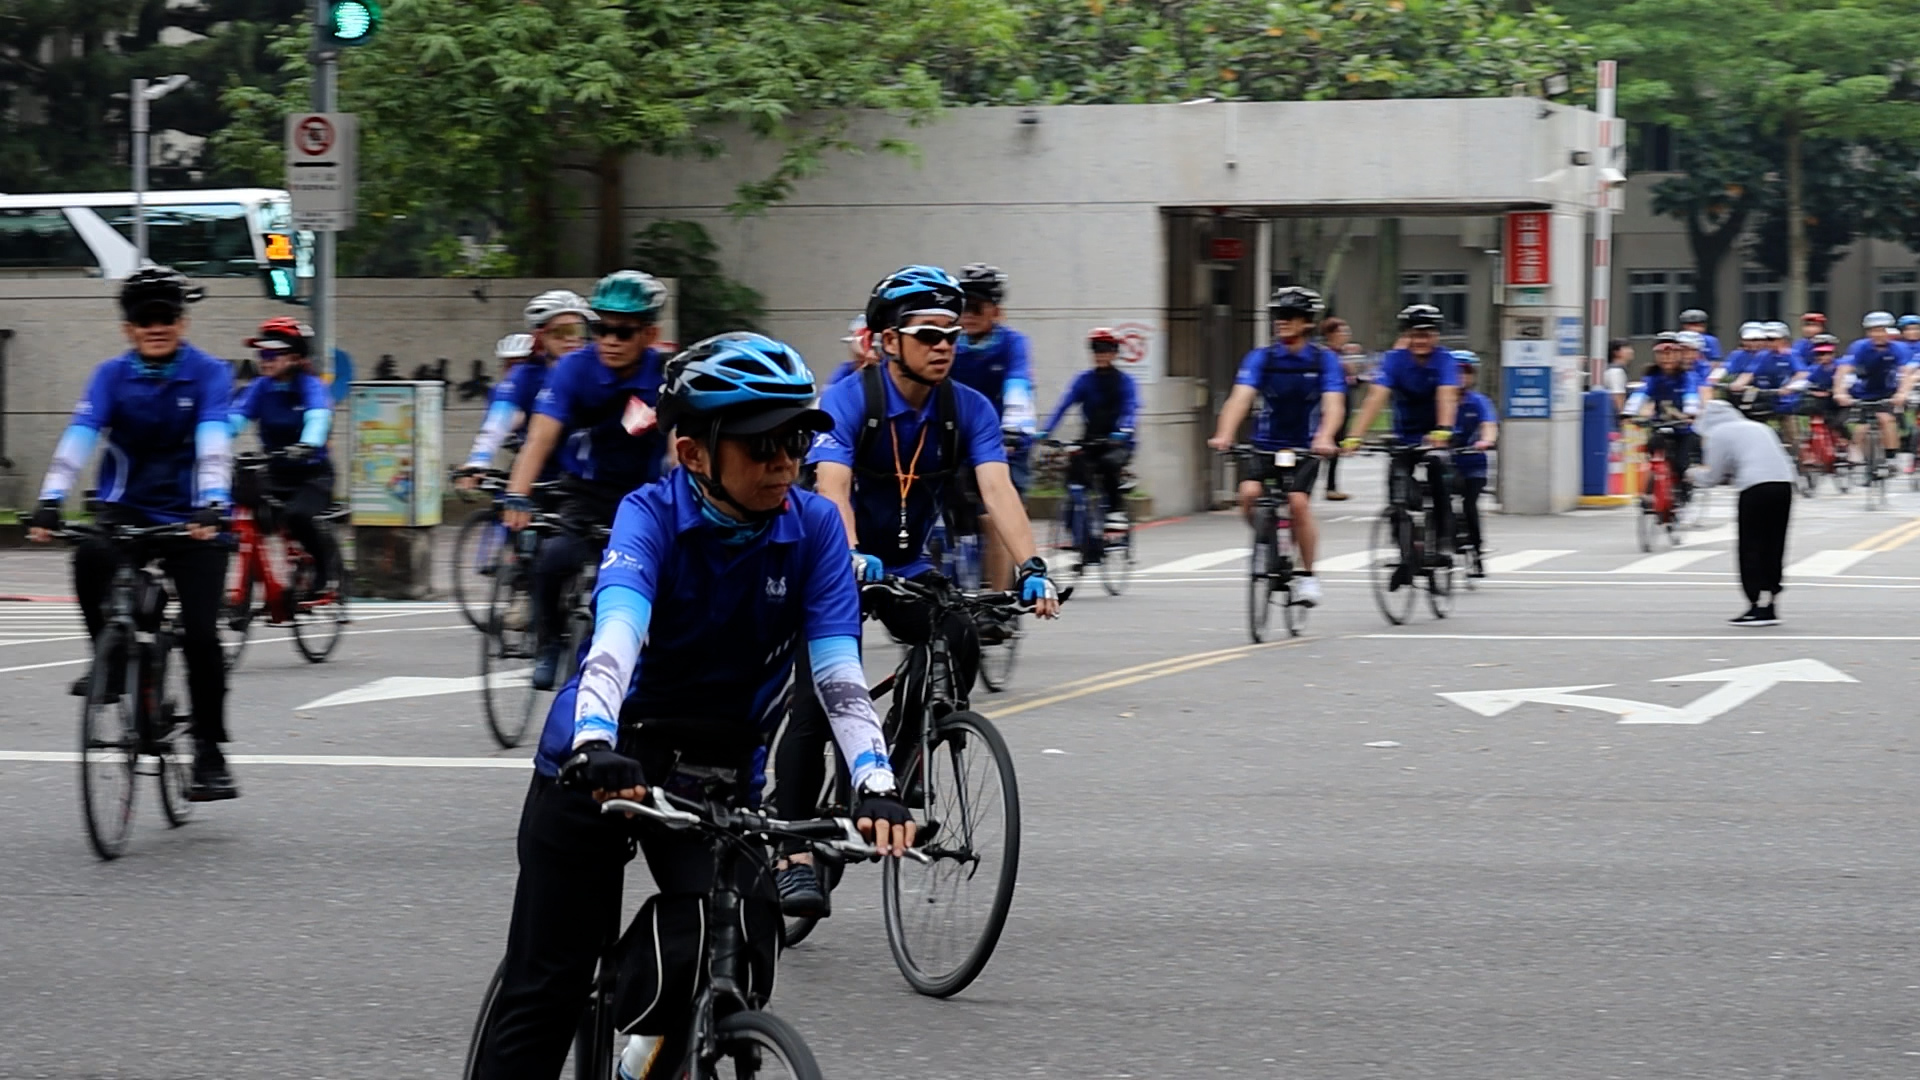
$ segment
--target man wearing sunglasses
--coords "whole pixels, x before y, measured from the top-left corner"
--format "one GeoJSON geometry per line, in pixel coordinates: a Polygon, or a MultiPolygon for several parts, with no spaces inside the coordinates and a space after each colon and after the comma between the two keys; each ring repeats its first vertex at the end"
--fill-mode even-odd
{"type": "MultiPolygon", "coordinates": [[[[477,486],[477,475],[491,467],[494,456],[513,434],[523,435],[539,394],[556,359],[580,347],[585,341],[588,318],[593,314],[585,299],[570,290],[558,289],[544,292],[530,300],[523,313],[531,338],[532,351],[513,357],[499,355],[508,365],[490,396],[488,410],[473,443],[467,462],[459,469],[455,484],[466,491],[477,486]]],[[[541,479],[551,479],[556,469],[551,460],[541,479]]]]}
{"type": "MultiPolygon", "coordinates": [[[[596,585],[594,635],[581,671],[555,699],[544,730],[519,829],[520,870],[499,996],[481,1041],[477,1077],[552,1080],[559,1074],[592,984],[596,959],[619,924],[624,868],[632,856],[630,823],[600,814],[598,799],[645,797],[648,785],[687,797],[749,799],[757,787],[762,748],[778,720],[790,676],[830,702],[833,730],[858,795],[852,818],[885,857],[899,857],[913,842],[916,829],[900,799],[859,659],[860,607],[839,512],[827,499],[793,489],[805,450],[831,419],[812,405],[815,382],[798,352],[763,335],[739,333],[707,338],[667,363],[661,420],[672,427],[680,467],[622,501],[596,585]]],[[[654,1038],[652,1073],[680,1063],[695,981],[704,905],[716,865],[709,840],[695,833],[642,825],[638,846],[659,889],[628,928],[614,1009],[617,1030],[654,1038]]],[[[739,883],[750,996],[765,999],[780,932],[777,901],[750,858],[739,883]]]]}
{"type": "Polygon", "coordinates": [[[592,342],[558,360],[537,396],[525,446],[515,462],[505,502],[505,523],[514,531],[531,521],[531,487],[557,449],[562,473],[559,512],[567,527],[542,545],[534,566],[532,590],[539,649],[530,680],[537,689],[552,689],[560,660],[561,585],[599,552],[591,539],[593,527],[610,524],[621,499],[634,489],[660,478],[668,444],[655,415],[665,358],[652,347],[659,339],[658,317],[667,300],[667,290],[655,277],[635,270],[621,270],[602,278],[588,304],[595,318],[589,325],[592,342]]]}
{"type": "MultiPolygon", "coordinates": [[[[1020,592],[1042,618],[1058,615],[1058,596],[1035,549],[1026,513],[1008,473],[998,418],[991,403],[977,391],[950,379],[962,305],[961,284],[938,267],[908,266],[877,283],[867,306],[867,322],[880,364],[828,388],[819,405],[833,420],[832,430],[820,437],[809,459],[817,468],[816,490],[836,504],[853,545],[852,568],[861,581],[936,574],[925,554],[926,536],[952,499],[966,497],[958,481],[962,470],[972,469],[988,512],[987,527],[1020,565],[1020,592]]],[[[829,726],[820,701],[798,680],[790,717],[777,749],[775,804],[781,817],[807,817],[824,779],[823,749],[829,726]]],[[[923,641],[936,631],[947,637],[953,658],[956,693],[964,700],[972,688],[980,650],[976,629],[963,615],[936,628],[923,603],[876,599],[871,613],[904,641],[923,641]]],[[[821,917],[829,911],[809,856],[794,851],[777,875],[784,909],[789,915],[821,917]]]]}
{"type": "MultiPolygon", "coordinates": [[[[189,522],[190,541],[132,553],[142,563],[158,556],[178,596],[196,751],[188,797],[196,802],[237,797],[238,793],[220,745],[228,740],[224,714],[226,679],[217,627],[227,566],[227,548],[214,542],[230,502],[232,455],[228,415],[233,374],[230,364],[187,344],[185,306],[200,296],[183,275],[168,267],[148,266],[127,277],[118,296],[130,350],[97,366],[54,452],[29,529],[29,539],[46,543],[60,526],[63,503],[105,431],[107,450],[98,469],[100,523],[136,526],[189,522]]],[[[75,589],[90,637],[97,638],[104,626],[104,607],[118,559],[130,554],[100,539],[80,544],[73,559],[75,589]]],[[[72,687],[77,696],[89,693],[89,675],[72,687]]],[[[111,700],[119,699],[118,680],[108,686],[111,700]]]]}
{"type": "MultiPolygon", "coordinates": [[[[1029,457],[1036,427],[1029,342],[1025,335],[1006,326],[1002,320],[1008,277],[999,267],[976,262],[963,267],[959,276],[965,302],[960,321],[964,334],[955,350],[953,381],[979,391],[993,405],[1001,425],[1010,479],[1016,491],[1024,498],[1030,475],[1029,457]]],[[[1011,565],[998,545],[988,545],[985,558],[988,579],[1003,589],[1008,584],[1011,565]]],[[[968,505],[958,521],[966,525],[984,506],[968,505]]]]}

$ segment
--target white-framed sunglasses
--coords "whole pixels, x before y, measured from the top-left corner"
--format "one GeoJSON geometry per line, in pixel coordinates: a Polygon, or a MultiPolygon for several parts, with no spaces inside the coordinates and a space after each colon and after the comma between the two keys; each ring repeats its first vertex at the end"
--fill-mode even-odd
{"type": "Polygon", "coordinates": [[[942,327],[927,325],[916,326],[895,328],[901,335],[911,337],[924,346],[935,347],[941,344],[954,344],[963,332],[960,326],[942,327]]]}

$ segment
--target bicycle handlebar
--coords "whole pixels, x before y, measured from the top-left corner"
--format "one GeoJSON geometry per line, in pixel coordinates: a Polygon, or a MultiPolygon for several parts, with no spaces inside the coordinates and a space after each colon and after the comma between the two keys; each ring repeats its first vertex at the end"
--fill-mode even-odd
{"type": "MultiPolygon", "coordinates": [[[[702,804],[674,796],[657,786],[651,786],[645,800],[609,799],[601,804],[601,813],[627,813],[644,817],[675,829],[693,828],[730,835],[757,835],[805,840],[838,853],[860,859],[879,859],[881,854],[863,838],[850,818],[825,818],[786,822],[761,813],[716,804],[702,804]]],[[[923,863],[931,862],[929,855],[909,847],[905,856],[923,863]]]]}
{"type": "Polygon", "coordinates": [[[63,540],[78,541],[103,537],[115,543],[154,538],[187,536],[191,524],[184,522],[148,526],[104,525],[70,522],[63,522],[59,528],[51,531],[52,535],[63,540]]]}
{"type": "MultiPolygon", "coordinates": [[[[860,583],[861,593],[883,592],[909,599],[922,600],[940,607],[965,606],[995,610],[1004,613],[1015,612],[1031,614],[1034,609],[1033,603],[1021,600],[1017,593],[1009,591],[964,591],[947,582],[940,587],[929,586],[909,579],[888,575],[880,581],[860,583]],[[956,596],[960,598],[957,605],[952,598],[956,596]]],[[[1059,590],[1058,600],[1063,603],[1072,596],[1073,586],[1067,586],[1059,590]]]]}

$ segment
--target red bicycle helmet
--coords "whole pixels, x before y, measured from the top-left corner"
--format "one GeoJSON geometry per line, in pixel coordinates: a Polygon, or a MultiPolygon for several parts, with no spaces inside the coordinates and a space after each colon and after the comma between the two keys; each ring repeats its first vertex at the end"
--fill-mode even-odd
{"type": "Polygon", "coordinates": [[[246,339],[245,344],[251,348],[266,350],[291,352],[302,357],[310,356],[315,331],[291,316],[274,316],[262,322],[255,336],[246,339]]]}
{"type": "Polygon", "coordinates": [[[1096,327],[1088,333],[1087,340],[1090,346],[1101,344],[1109,344],[1117,348],[1124,342],[1114,329],[1106,327],[1096,327]]]}

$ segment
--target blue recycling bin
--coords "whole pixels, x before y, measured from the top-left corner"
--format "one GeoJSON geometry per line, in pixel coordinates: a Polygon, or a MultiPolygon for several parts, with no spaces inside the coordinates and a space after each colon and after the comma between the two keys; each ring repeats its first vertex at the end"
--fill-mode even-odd
{"type": "Polygon", "coordinates": [[[1583,396],[1582,452],[1582,496],[1605,496],[1608,492],[1609,447],[1618,423],[1612,395],[1604,389],[1588,390],[1583,396]]]}

